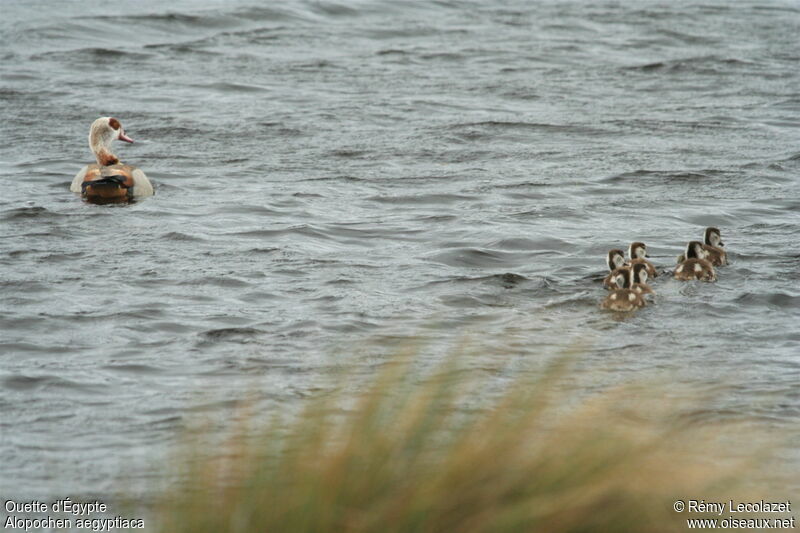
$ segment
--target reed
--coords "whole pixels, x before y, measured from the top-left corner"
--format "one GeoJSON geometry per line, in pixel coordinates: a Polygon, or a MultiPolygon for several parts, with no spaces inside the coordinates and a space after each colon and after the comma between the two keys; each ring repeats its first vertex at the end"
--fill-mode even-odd
{"type": "Polygon", "coordinates": [[[754,441],[733,436],[741,429],[729,424],[699,424],[683,414],[685,406],[663,401],[663,389],[647,383],[576,397],[559,384],[570,369],[563,359],[534,378],[521,378],[509,384],[486,405],[484,390],[498,380],[488,373],[466,379],[454,357],[435,372],[421,376],[412,360],[388,365],[367,383],[356,398],[342,390],[321,394],[307,402],[301,413],[265,420],[251,412],[213,453],[195,448],[181,453],[181,483],[166,492],[148,522],[169,533],[274,532],[462,532],[686,531],[686,514],[673,511],[674,500],[764,497],[753,476],[764,466],[751,457],[763,457],[754,441]]]}

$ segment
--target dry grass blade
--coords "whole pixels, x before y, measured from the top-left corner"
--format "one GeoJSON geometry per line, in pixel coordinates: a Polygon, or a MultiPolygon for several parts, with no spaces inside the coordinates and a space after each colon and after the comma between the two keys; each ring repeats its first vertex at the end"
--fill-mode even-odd
{"type": "MultiPolygon", "coordinates": [[[[672,511],[673,501],[697,496],[708,500],[767,496],[749,481],[760,466],[756,461],[743,461],[741,450],[726,457],[723,441],[737,428],[719,423],[702,427],[685,422],[678,406],[662,400],[657,387],[630,387],[596,394],[580,401],[558,401],[570,394],[556,385],[569,366],[564,357],[534,380],[519,379],[486,409],[463,409],[468,397],[485,385],[480,377],[468,382],[453,380],[457,367],[455,355],[437,373],[421,379],[413,371],[413,356],[388,366],[354,402],[342,392],[326,394],[311,400],[299,415],[286,420],[275,420],[254,439],[236,435],[224,449],[186,463],[200,466],[186,474],[187,486],[164,495],[165,504],[151,519],[165,532],[419,532],[488,533],[530,531],[685,531],[687,518],[672,511]]],[[[754,457],[758,457],[758,444],[752,443],[754,457]]]]}

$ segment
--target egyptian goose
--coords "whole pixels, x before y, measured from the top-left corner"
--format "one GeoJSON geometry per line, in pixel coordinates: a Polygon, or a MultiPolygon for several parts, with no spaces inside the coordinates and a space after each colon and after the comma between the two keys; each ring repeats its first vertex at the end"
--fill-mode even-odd
{"type": "Polygon", "coordinates": [[[683,259],[677,267],[674,273],[674,278],[682,281],[693,280],[709,281],[710,282],[716,281],[716,273],[712,265],[707,259],[707,253],[703,248],[703,243],[696,241],[692,241],[687,244],[685,252],[682,257],[683,259]]]}
{"type": "Polygon", "coordinates": [[[728,264],[727,255],[725,251],[722,248],[724,244],[721,239],[721,234],[719,229],[715,227],[707,227],[704,232],[704,242],[703,249],[706,253],[706,259],[714,266],[723,266],[728,264]]]}
{"type": "Polygon", "coordinates": [[[628,263],[630,265],[634,265],[638,263],[645,264],[646,266],[648,275],[653,278],[657,277],[657,272],[652,263],[646,260],[647,254],[646,245],[641,242],[633,242],[629,247],[628,252],[630,259],[628,263]]]}
{"type": "Polygon", "coordinates": [[[98,163],[86,165],[75,177],[70,187],[71,192],[79,193],[87,200],[98,203],[123,202],[135,198],[150,196],[154,194],[153,186],[143,171],[133,166],[120,163],[119,159],[111,150],[111,144],[115,139],[133,144],[134,140],[127,136],[119,121],[112,117],[101,117],[94,121],[90,129],[89,138],[89,145],[98,163]]]}
{"type": "Polygon", "coordinates": [[[620,268],[615,280],[616,288],[612,290],[600,305],[600,308],[618,312],[630,312],[645,306],[646,302],[644,296],[647,286],[641,282],[636,282],[637,279],[641,279],[646,280],[646,268],[642,265],[642,269],[643,278],[637,278],[633,271],[629,267],[620,268]]]}
{"type": "Polygon", "coordinates": [[[606,261],[610,272],[604,279],[603,282],[604,287],[610,290],[618,288],[616,282],[617,275],[622,274],[627,278],[629,274],[620,270],[621,269],[625,268],[625,264],[624,251],[617,249],[613,249],[608,252],[606,261]]]}

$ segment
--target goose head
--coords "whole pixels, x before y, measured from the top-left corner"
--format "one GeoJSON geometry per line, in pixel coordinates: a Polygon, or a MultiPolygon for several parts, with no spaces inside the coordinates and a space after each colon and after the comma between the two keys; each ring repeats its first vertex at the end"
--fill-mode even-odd
{"type": "Polygon", "coordinates": [[[643,259],[648,257],[645,244],[641,242],[634,242],[629,246],[628,253],[630,259],[643,259]]]}
{"type": "Polygon", "coordinates": [[[721,240],[721,234],[719,229],[715,227],[706,227],[704,234],[704,243],[711,246],[718,247],[722,247],[725,245],[721,240]]]}
{"type": "Polygon", "coordinates": [[[119,159],[115,156],[111,150],[111,145],[114,140],[118,140],[129,143],[134,143],[133,139],[127,136],[124,131],[121,124],[116,118],[110,117],[101,117],[94,121],[90,129],[89,138],[89,145],[99,165],[104,166],[111,165],[119,163],[119,159]]]}
{"type": "Polygon", "coordinates": [[[620,289],[626,288],[630,288],[632,277],[632,273],[630,267],[624,267],[614,270],[615,273],[613,280],[614,284],[620,289]]]}
{"type": "Polygon", "coordinates": [[[637,263],[633,264],[630,270],[630,285],[632,286],[635,284],[647,284],[648,276],[647,269],[647,265],[643,263],[637,263]]]}
{"type": "Polygon", "coordinates": [[[619,249],[613,249],[608,252],[607,259],[607,265],[610,271],[623,267],[625,263],[624,252],[619,249]]]}
{"type": "Polygon", "coordinates": [[[687,245],[686,250],[684,256],[686,260],[691,259],[706,259],[706,253],[703,247],[703,243],[696,241],[690,241],[687,245]]]}

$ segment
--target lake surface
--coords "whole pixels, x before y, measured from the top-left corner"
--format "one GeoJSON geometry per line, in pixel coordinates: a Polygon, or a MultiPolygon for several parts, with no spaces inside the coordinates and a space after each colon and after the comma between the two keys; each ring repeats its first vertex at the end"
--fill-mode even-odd
{"type": "Polygon", "coordinates": [[[579,366],[593,370],[585,390],[642,376],[666,376],[716,399],[697,408],[709,420],[736,417],[794,426],[800,417],[800,44],[800,6],[795,2],[527,2],[363,2],[147,1],[128,3],[4,0],[0,25],[0,361],[0,488],[6,497],[63,498],[116,491],[122,474],[145,484],[161,475],[146,468],[179,441],[182,428],[197,417],[227,418],[241,399],[256,400],[265,413],[293,409],[345,366],[369,372],[414,339],[423,343],[422,355],[434,362],[464,338],[477,345],[464,359],[474,368],[523,367],[579,344],[586,347],[579,366]],[[658,301],[634,316],[621,319],[598,309],[606,251],[644,240],[657,267],[670,269],[687,241],[700,238],[705,225],[719,226],[731,260],[715,284],[676,282],[667,273],[654,281],[658,301]],[[88,205],[69,191],[70,180],[92,157],[85,140],[92,120],[115,115],[136,144],[114,146],[122,161],[142,167],[156,186],[156,196],[125,207],[88,205]]]}

